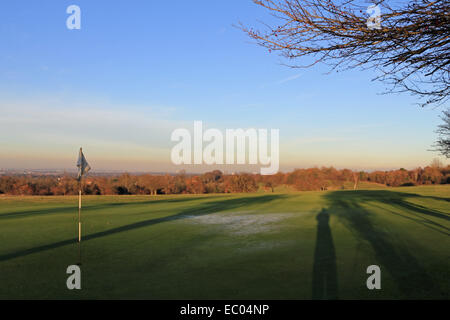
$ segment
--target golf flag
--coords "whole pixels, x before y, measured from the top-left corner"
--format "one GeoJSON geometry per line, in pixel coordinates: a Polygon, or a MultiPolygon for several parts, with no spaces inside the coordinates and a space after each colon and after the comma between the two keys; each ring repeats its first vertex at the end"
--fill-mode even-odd
{"type": "Polygon", "coordinates": [[[91,168],[88,163],[82,151],[82,148],[80,148],[79,155],[77,163],[78,171],[78,180],[81,180],[82,176],[86,174],[91,168]]]}

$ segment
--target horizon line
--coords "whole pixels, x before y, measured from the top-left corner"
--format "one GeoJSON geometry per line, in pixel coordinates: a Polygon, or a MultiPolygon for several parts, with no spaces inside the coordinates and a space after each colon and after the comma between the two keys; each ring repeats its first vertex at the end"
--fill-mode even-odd
{"type": "MultiPolygon", "coordinates": [[[[159,171],[145,170],[112,169],[94,169],[90,170],[90,174],[101,173],[111,173],[122,174],[126,173],[133,174],[178,174],[182,171],[190,175],[200,175],[217,170],[218,170],[225,174],[259,174],[259,172],[252,172],[248,170],[238,171],[240,170],[225,170],[217,168],[211,168],[210,170],[196,171],[189,171],[183,168],[178,170],[159,171]]],[[[425,166],[420,166],[420,165],[409,168],[401,167],[389,167],[371,168],[357,169],[349,167],[316,165],[314,166],[302,167],[298,167],[286,170],[280,170],[276,173],[290,173],[296,170],[302,170],[318,168],[318,169],[327,168],[333,168],[337,170],[350,170],[356,172],[392,171],[403,169],[408,170],[413,170],[421,168],[430,167],[431,163],[425,166]]],[[[0,168],[0,175],[9,172],[20,173],[18,171],[33,173],[33,172],[40,173],[77,173],[78,169],[76,168],[13,168],[0,168]]],[[[450,164],[446,164],[442,163],[442,169],[450,165],[450,164]]]]}

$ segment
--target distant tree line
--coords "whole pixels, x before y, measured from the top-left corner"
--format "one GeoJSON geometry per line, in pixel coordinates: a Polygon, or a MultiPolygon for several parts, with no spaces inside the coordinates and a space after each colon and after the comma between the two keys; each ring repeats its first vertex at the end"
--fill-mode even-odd
{"type": "MultiPolygon", "coordinates": [[[[83,183],[83,194],[98,195],[124,195],[187,194],[220,193],[245,193],[257,191],[261,189],[267,192],[274,192],[276,187],[284,185],[300,191],[351,189],[356,189],[360,182],[369,182],[381,184],[388,186],[404,186],[442,184],[450,184],[450,166],[444,167],[438,162],[429,166],[412,170],[401,169],[388,171],[358,172],[346,169],[338,170],[332,167],[297,169],[291,172],[265,176],[257,174],[224,174],[218,170],[198,175],[191,175],[183,173],[175,175],[152,175],[148,174],[136,175],[125,173],[118,176],[88,176],[83,183]]],[[[0,194],[21,195],[77,195],[79,186],[76,179],[71,175],[66,174],[58,176],[6,175],[0,177],[0,194]]]]}

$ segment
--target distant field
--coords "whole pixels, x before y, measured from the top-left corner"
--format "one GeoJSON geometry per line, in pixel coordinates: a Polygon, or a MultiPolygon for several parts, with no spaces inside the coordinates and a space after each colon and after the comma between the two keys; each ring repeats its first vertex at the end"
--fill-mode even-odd
{"type": "Polygon", "coordinates": [[[78,260],[77,229],[77,197],[0,197],[0,298],[66,299],[115,298],[161,299],[444,299],[450,298],[450,186],[413,187],[315,192],[287,192],[222,195],[126,196],[84,196],[83,201],[82,290],[69,291],[66,287],[66,268],[78,260]],[[382,268],[381,290],[367,290],[366,285],[366,267],[375,264],[382,268]]]}

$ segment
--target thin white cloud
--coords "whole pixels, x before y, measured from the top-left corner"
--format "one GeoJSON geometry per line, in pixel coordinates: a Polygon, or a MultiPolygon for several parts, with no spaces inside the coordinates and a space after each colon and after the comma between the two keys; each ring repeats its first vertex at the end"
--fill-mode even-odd
{"type": "Polygon", "coordinates": [[[172,145],[170,137],[173,130],[180,127],[191,127],[193,123],[172,120],[168,117],[175,109],[169,110],[159,107],[152,107],[112,105],[102,106],[86,103],[81,104],[59,101],[55,99],[44,100],[38,101],[22,101],[0,102],[0,135],[2,139],[0,145],[3,151],[0,159],[19,157],[24,158],[30,163],[34,159],[45,158],[64,159],[80,146],[90,150],[90,155],[98,159],[114,159],[118,161],[127,161],[170,162],[170,149],[172,145]]]}
{"type": "Polygon", "coordinates": [[[302,74],[300,73],[295,75],[294,75],[283,79],[276,82],[276,84],[281,85],[279,84],[283,84],[294,80],[299,78],[302,74]]]}
{"type": "Polygon", "coordinates": [[[263,84],[259,87],[264,88],[265,88],[269,86],[285,84],[286,83],[297,79],[303,74],[299,73],[294,75],[293,75],[283,79],[267,84],[263,84]]]}

